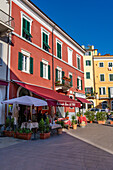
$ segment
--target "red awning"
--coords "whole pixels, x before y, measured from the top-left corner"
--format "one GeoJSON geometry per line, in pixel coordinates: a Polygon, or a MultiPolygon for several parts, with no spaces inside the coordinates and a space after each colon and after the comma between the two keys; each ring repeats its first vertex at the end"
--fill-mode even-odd
{"type": "Polygon", "coordinates": [[[79,100],[81,103],[84,103],[93,104],[84,98],[76,97],[78,101],[79,100]]]}
{"type": "Polygon", "coordinates": [[[4,81],[5,80],[0,80],[0,85],[7,86],[8,86],[8,82],[4,81]]]}
{"type": "Polygon", "coordinates": [[[47,101],[49,106],[51,105],[56,106],[73,107],[81,107],[81,106],[80,102],[77,101],[72,99],[67,96],[60,94],[57,92],[56,91],[41,87],[35,85],[31,85],[27,84],[14,81],[16,83],[26,89],[43,98],[47,100],[45,101],[47,101]]]}

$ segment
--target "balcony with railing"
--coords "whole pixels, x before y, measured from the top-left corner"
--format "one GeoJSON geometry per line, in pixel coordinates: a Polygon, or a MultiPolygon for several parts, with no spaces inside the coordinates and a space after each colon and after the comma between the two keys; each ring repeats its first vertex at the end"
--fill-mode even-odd
{"type": "Polygon", "coordinates": [[[12,32],[14,30],[14,26],[15,22],[14,24],[14,18],[10,16],[6,13],[0,9],[0,36],[3,36],[4,34],[12,32]]]}

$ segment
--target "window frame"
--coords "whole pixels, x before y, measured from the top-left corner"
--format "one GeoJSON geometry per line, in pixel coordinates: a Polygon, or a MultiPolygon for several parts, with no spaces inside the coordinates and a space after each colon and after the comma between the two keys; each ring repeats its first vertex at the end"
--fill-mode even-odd
{"type": "Polygon", "coordinates": [[[73,66],[73,50],[71,48],[67,47],[68,53],[68,63],[69,65],[73,66]],[[72,55],[71,58],[71,62],[72,60],[71,65],[69,62],[69,49],[70,50],[72,55]]]}
{"type": "MultiPolygon", "coordinates": [[[[27,40],[25,37],[23,37],[22,33],[23,35],[23,18],[29,22],[30,24],[30,33],[31,35],[31,30],[32,22],[33,20],[23,12],[21,10],[21,37],[27,40]]],[[[29,40],[28,39],[28,41],[29,41],[29,40]]]]}
{"type": "Polygon", "coordinates": [[[99,91],[99,95],[105,95],[106,95],[106,87],[102,87],[99,87],[99,89],[101,88],[101,91],[102,93],[100,94],[100,90],[99,91]],[[105,88],[105,94],[103,94],[103,89],[104,88],[105,88]]]}
{"type": "Polygon", "coordinates": [[[81,90],[82,89],[81,84],[81,80],[82,80],[80,76],[76,77],[79,79],[79,88],[77,89],[81,90]]]}
{"type": "Polygon", "coordinates": [[[108,68],[112,68],[113,66],[113,62],[108,62],[108,67],[108,68]],[[112,63],[112,67],[110,66],[109,65],[111,63],[112,63]]]}
{"type": "Polygon", "coordinates": [[[91,61],[92,60],[85,60],[87,64],[88,61],[90,64],[86,65],[87,66],[91,66],[91,61]]]}
{"type": "Polygon", "coordinates": [[[58,66],[57,65],[58,75],[58,82],[59,80],[62,85],[62,68],[58,66]],[[60,73],[60,80],[59,77],[59,71],[60,73]]]}
{"type": "Polygon", "coordinates": [[[100,82],[105,82],[105,74],[100,74],[100,82]],[[101,75],[104,75],[104,81],[101,80],[101,75]]]}
{"type": "Polygon", "coordinates": [[[48,68],[49,62],[47,60],[43,59],[42,58],[43,66],[43,77],[44,79],[48,79],[48,68]],[[44,64],[46,67],[46,76],[44,76],[44,64]]]}
{"type": "Polygon", "coordinates": [[[48,47],[49,45],[49,38],[50,32],[49,32],[45,29],[42,27],[41,28],[41,47],[44,51],[49,52],[49,50],[45,50],[43,47],[43,33],[45,33],[48,37],[48,47]]]}
{"type": "Polygon", "coordinates": [[[110,79],[110,75],[113,75],[113,74],[109,74],[109,81],[112,82],[113,82],[113,80],[111,81],[110,79]]]}
{"type": "Polygon", "coordinates": [[[63,42],[62,42],[58,39],[56,37],[56,56],[57,58],[62,59],[62,46],[63,42]],[[58,57],[57,54],[57,44],[58,42],[61,46],[61,58],[58,57]]]}
{"type": "Polygon", "coordinates": [[[86,79],[91,79],[90,74],[90,72],[86,72],[86,79]],[[89,73],[89,78],[87,78],[87,73],[89,73]]]}
{"type": "Polygon", "coordinates": [[[77,69],[80,70],[81,70],[81,56],[77,54],[77,69]],[[80,68],[78,68],[78,58],[80,61],[80,68]]]}
{"type": "Polygon", "coordinates": [[[70,72],[69,73],[69,79],[71,75],[72,77],[72,86],[70,81],[70,84],[71,88],[72,87],[74,87],[73,86],[73,74],[70,72]]]}
{"type": "Polygon", "coordinates": [[[100,62],[99,63],[99,68],[100,66],[101,68],[100,64],[103,63],[103,66],[102,67],[104,67],[104,62],[100,62]]]}
{"type": "MultiPolygon", "coordinates": [[[[23,61],[22,62],[22,70],[20,71],[30,74],[30,53],[29,52],[22,49],[21,51],[22,55],[23,58],[24,57],[24,70],[23,67],[23,61]],[[25,57],[27,57],[27,63],[28,61],[27,66],[27,72],[25,69],[25,57]]],[[[22,61],[23,59],[22,57],[22,61]]]]}

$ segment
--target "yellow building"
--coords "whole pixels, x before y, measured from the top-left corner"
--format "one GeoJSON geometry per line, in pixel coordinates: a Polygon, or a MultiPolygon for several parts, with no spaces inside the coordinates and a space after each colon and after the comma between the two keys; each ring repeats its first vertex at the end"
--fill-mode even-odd
{"type": "Polygon", "coordinates": [[[95,102],[95,106],[98,108],[105,109],[108,105],[110,108],[110,110],[113,110],[113,55],[105,54],[107,55],[94,55],[93,59],[94,63],[94,87],[96,94],[94,101],[95,102]]]}
{"type": "Polygon", "coordinates": [[[86,98],[93,104],[91,105],[86,105],[86,109],[88,109],[92,107],[95,107],[96,105],[94,98],[95,98],[94,91],[94,71],[93,56],[96,55],[97,55],[98,50],[93,48],[95,47],[92,45],[93,46],[88,46],[86,49],[85,46],[81,46],[86,50],[86,52],[84,56],[84,72],[85,88],[86,98]]]}

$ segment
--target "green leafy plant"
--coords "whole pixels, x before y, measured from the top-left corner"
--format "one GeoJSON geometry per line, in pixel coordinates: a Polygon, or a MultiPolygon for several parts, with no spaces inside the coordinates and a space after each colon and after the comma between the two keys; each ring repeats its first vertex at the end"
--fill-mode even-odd
{"type": "Polygon", "coordinates": [[[56,117],[59,117],[59,113],[57,111],[56,113],[56,117]]]}
{"type": "Polygon", "coordinates": [[[9,127],[10,122],[9,118],[7,118],[5,124],[6,129],[8,127],[9,127]]]}
{"type": "Polygon", "coordinates": [[[79,118],[81,116],[81,112],[79,112],[76,114],[79,118]]]}
{"type": "Polygon", "coordinates": [[[65,117],[68,117],[69,113],[69,111],[67,111],[65,115],[65,117]]]}
{"type": "Polygon", "coordinates": [[[18,132],[22,134],[23,133],[27,133],[25,134],[32,133],[32,132],[30,129],[26,128],[21,128],[23,129],[19,128],[21,129],[15,130],[15,133],[18,132]]]}
{"type": "Polygon", "coordinates": [[[93,114],[95,113],[91,111],[87,111],[87,112],[83,114],[86,115],[87,119],[90,121],[94,121],[95,115],[93,114]]]}
{"type": "Polygon", "coordinates": [[[64,127],[64,122],[62,121],[57,121],[56,124],[60,124],[62,127],[63,129],[64,127]]]}
{"type": "Polygon", "coordinates": [[[11,121],[11,128],[14,129],[14,118],[12,118],[11,121]]]}
{"type": "Polygon", "coordinates": [[[71,118],[72,118],[72,124],[75,124],[75,116],[73,114],[71,118]]]}
{"type": "Polygon", "coordinates": [[[102,120],[102,121],[107,119],[107,118],[106,114],[107,116],[106,112],[97,112],[96,117],[97,121],[102,120]]]}
{"type": "Polygon", "coordinates": [[[50,127],[49,118],[47,116],[46,123],[46,132],[47,134],[50,130],[50,127]]]}
{"type": "Polygon", "coordinates": [[[44,133],[45,131],[45,124],[43,119],[42,117],[39,123],[39,129],[41,133],[44,133]]]}

